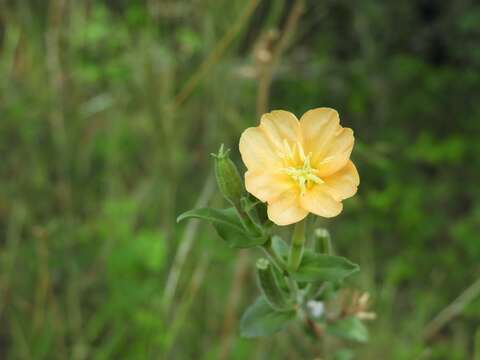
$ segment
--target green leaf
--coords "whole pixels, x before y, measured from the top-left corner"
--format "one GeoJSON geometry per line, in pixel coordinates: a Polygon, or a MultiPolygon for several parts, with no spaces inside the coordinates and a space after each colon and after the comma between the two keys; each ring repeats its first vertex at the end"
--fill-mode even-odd
{"type": "Polygon", "coordinates": [[[242,337],[248,338],[252,338],[271,335],[285,328],[291,320],[295,319],[296,313],[294,310],[284,311],[277,311],[272,308],[262,296],[257,298],[256,302],[247,309],[241,318],[240,327],[240,333],[242,337]]]}
{"type": "Polygon", "coordinates": [[[348,349],[340,349],[340,350],[335,351],[333,359],[336,360],[352,360],[355,358],[354,353],[352,350],[348,349]]]}
{"type": "Polygon", "coordinates": [[[369,337],[368,330],[361,320],[354,316],[351,316],[344,319],[336,321],[336,322],[329,326],[328,325],[327,332],[331,335],[333,335],[347,340],[351,340],[359,342],[367,342],[369,337]]]}
{"type": "Polygon", "coordinates": [[[278,257],[282,258],[285,260],[287,259],[289,250],[289,246],[287,244],[280,236],[276,235],[275,234],[272,238],[272,248],[275,253],[278,257]]]}
{"type": "Polygon", "coordinates": [[[192,218],[196,218],[209,221],[213,223],[221,224],[232,227],[236,228],[240,231],[244,231],[243,230],[242,226],[236,215],[234,207],[231,208],[223,209],[203,208],[188,210],[177,217],[177,222],[192,218]]]}
{"type": "Polygon", "coordinates": [[[263,244],[267,239],[262,236],[253,236],[247,233],[242,225],[234,208],[221,209],[203,208],[190,210],[182,214],[177,218],[177,222],[179,222],[186,219],[195,218],[208,221],[212,223],[220,237],[225,240],[230,247],[235,248],[245,248],[257,246],[263,244]]]}
{"type": "Polygon", "coordinates": [[[307,250],[297,271],[292,274],[293,278],[298,281],[310,282],[315,281],[334,281],[341,280],[351,275],[359,270],[359,266],[356,264],[343,257],[327,255],[325,254],[317,254],[309,250],[307,250]]]}

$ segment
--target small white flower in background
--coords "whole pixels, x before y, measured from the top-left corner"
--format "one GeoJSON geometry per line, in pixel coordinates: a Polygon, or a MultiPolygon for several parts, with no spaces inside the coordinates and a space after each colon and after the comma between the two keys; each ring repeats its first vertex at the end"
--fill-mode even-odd
{"type": "Polygon", "coordinates": [[[320,301],[311,300],[307,302],[307,306],[310,311],[311,315],[316,318],[317,318],[321,317],[324,313],[325,308],[324,303],[320,301]]]}

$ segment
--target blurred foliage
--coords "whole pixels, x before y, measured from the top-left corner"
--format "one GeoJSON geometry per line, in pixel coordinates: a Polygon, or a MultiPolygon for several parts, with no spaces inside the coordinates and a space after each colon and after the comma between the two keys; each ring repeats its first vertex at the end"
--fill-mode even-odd
{"type": "MultiPolygon", "coordinates": [[[[237,153],[237,140],[243,128],[256,124],[255,103],[257,85],[254,49],[262,33],[282,27],[292,1],[262,0],[246,25],[183,104],[174,99],[244,10],[247,1],[136,0],[132,1],[2,0],[0,8],[0,357],[8,359],[151,359],[297,359],[314,357],[315,339],[302,338],[297,328],[267,340],[241,341],[227,317],[233,282],[241,287],[234,320],[254,297],[255,285],[251,274],[239,284],[234,274],[234,255],[209,227],[198,227],[190,236],[187,227],[175,225],[175,215],[195,205],[202,193],[212,203],[220,203],[218,195],[210,199],[212,163],[208,156],[224,141],[237,153]],[[174,259],[189,236],[194,237],[180,272],[174,272],[174,259]],[[165,285],[173,273],[179,276],[171,307],[167,306],[165,285]]],[[[353,155],[362,179],[358,196],[346,202],[342,216],[324,223],[332,231],[338,253],[347,255],[363,267],[351,286],[370,290],[379,319],[370,323],[370,343],[335,353],[334,358],[384,359],[468,359],[479,347],[480,298],[473,301],[427,342],[421,337],[426,324],[480,276],[480,239],[480,108],[477,101],[480,94],[480,6],[472,0],[385,2],[381,1],[311,0],[273,79],[270,108],[283,108],[299,114],[316,106],[338,108],[344,125],[355,129],[357,144],[353,155]]]]}

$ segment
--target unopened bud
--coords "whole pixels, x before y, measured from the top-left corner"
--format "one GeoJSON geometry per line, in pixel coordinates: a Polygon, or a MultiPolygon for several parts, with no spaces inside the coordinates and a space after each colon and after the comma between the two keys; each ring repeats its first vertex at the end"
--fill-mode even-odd
{"type": "Polygon", "coordinates": [[[266,300],[274,310],[286,310],[288,307],[288,301],[283,291],[279,287],[275,279],[273,271],[272,266],[268,260],[264,258],[260,258],[256,264],[257,274],[259,286],[266,300]]]}
{"type": "Polygon", "coordinates": [[[215,173],[218,186],[224,198],[234,206],[239,207],[241,199],[245,194],[244,186],[237,168],[228,155],[229,150],[224,150],[224,145],[222,144],[217,154],[211,154],[215,159],[215,173]]]}
{"type": "Polygon", "coordinates": [[[327,229],[321,228],[317,228],[314,232],[314,239],[315,243],[314,244],[315,250],[317,253],[321,253],[329,255],[333,254],[332,253],[331,238],[329,231],[327,229]]]}

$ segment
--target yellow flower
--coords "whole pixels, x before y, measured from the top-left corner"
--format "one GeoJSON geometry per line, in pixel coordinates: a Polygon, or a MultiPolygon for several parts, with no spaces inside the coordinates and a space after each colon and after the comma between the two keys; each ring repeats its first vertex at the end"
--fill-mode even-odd
{"type": "Polygon", "coordinates": [[[338,112],[329,108],[317,108],[304,113],[299,122],[294,114],[287,111],[277,110],[263,115],[259,126],[246,129],[241,136],[239,146],[242,159],[248,170],[245,174],[245,182],[247,191],[262,201],[268,203],[268,218],[278,225],[288,225],[304,219],[310,212],[323,217],[334,217],[342,211],[342,200],[355,195],[359,182],[359,175],[350,157],[354,142],[353,130],[340,126],[338,112]]]}

